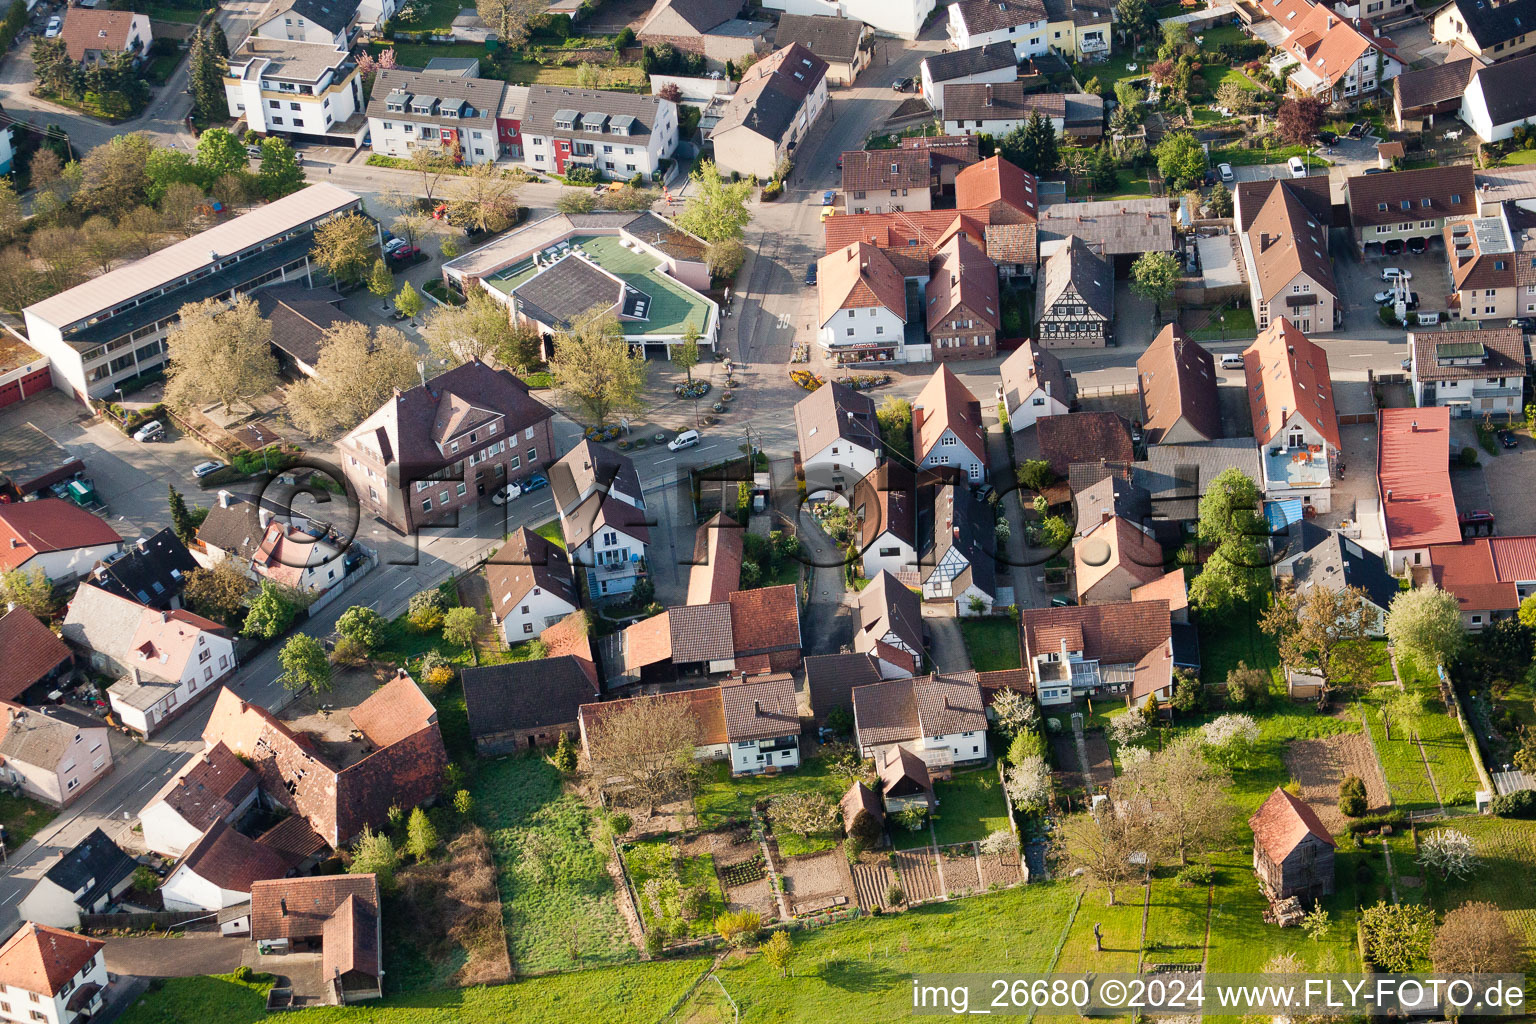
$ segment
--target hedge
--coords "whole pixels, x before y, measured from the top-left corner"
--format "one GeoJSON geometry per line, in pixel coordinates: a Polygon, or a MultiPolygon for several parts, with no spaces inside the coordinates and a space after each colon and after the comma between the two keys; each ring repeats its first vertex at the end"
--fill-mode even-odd
{"type": "Polygon", "coordinates": [[[1389,826],[1396,828],[1404,827],[1407,823],[1407,815],[1400,811],[1391,811],[1381,814],[1365,816],[1348,822],[1347,829],[1351,834],[1360,835],[1370,832],[1377,831],[1384,827],[1389,826]]]}
{"type": "Polygon", "coordinates": [[[1499,817],[1528,819],[1536,818],[1536,791],[1523,790],[1494,797],[1491,803],[1492,812],[1499,817]]]}

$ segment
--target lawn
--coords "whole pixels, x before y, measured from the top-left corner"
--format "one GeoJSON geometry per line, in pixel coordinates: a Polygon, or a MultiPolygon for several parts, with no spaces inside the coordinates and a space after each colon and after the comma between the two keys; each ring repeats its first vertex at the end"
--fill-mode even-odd
{"type": "Polygon", "coordinates": [[[1536,164],[1536,150],[1528,150],[1523,149],[1510,152],[1500,157],[1495,161],[1495,165],[1515,165],[1536,164]]]}
{"type": "Polygon", "coordinates": [[[4,828],[7,847],[14,851],[50,822],[57,812],[48,806],[29,798],[8,793],[0,793],[0,823],[4,828]]]}
{"type": "Polygon", "coordinates": [[[195,24],[201,20],[207,10],[199,8],[185,8],[151,4],[140,10],[152,20],[156,20],[189,24],[195,24]]]}
{"type": "Polygon", "coordinates": [[[1106,890],[1097,887],[1085,893],[1053,968],[1054,973],[1076,974],[1088,971],[1109,972],[1135,972],[1139,963],[1147,888],[1141,885],[1124,885],[1116,889],[1114,906],[1108,905],[1106,890]],[[1102,952],[1095,949],[1094,926],[1101,926],[1102,952]]]}
{"type": "Polygon", "coordinates": [[[1069,190],[1068,194],[1074,197],[1090,195],[1097,199],[1109,199],[1144,196],[1150,195],[1151,189],[1150,183],[1145,175],[1140,175],[1128,170],[1121,169],[1116,172],[1117,182],[1111,194],[1097,189],[1088,181],[1076,182],[1069,190]]]}
{"type": "Polygon", "coordinates": [[[1144,960],[1154,963],[1197,964],[1204,960],[1208,906],[1211,889],[1208,885],[1183,886],[1174,879],[1176,864],[1158,870],[1150,885],[1144,953],[1144,960]]]}
{"type": "Polygon", "coordinates": [[[1202,341],[1213,341],[1238,340],[1256,334],[1256,325],[1251,308],[1229,309],[1217,314],[1225,318],[1214,325],[1195,329],[1187,332],[1190,338],[1202,341]]]}
{"type": "Polygon", "coordinates": [[[716,872],[712,855],[682,857],[673,843],[659,841],[633,844],[625,850],[625,864],[640,901],[642,915],[648,928],[654,929],[659,922],[670,935],[682,931],[694,936],[712,934],[714,919],[727,908],[716,872]],[[681,892],[695,885],[703,891],[702,903],[690,920],[683,920],[681,892]],[[657,883],[653,892],[646,887],[653,881],[657,883]]]}
{"type": "Polygon", "coordinates": [[[392,27],[401,32],[418,33],[449,34],[453,22],[464,5],[457,0],[416,0],[416,2],[404,5],[392,21],[392,27]],[[414,12],[414,16],[407,15],[407,11],[414,12]]]}
{"type": "Polygon", "coordinates": [[[1262,668],[1276,672],[1280,664],[1274,640],[1259,628],[1257,621],[1268,595],[1252,608],[1237,608],[1224,615],[1202,615],[1199,622],[1199,637],[1202,663],[1201,674],[1207,685],[1223,684],[1229,673],[1241,660],[1250,668],[1262,668]]]}
{"type": "Polygon", "coordinates": [[[1468,880],[1442,880],[1431,874],[1426,879],[1431,902],[1440,912],[1450,910],[1470,900],[1489,901],[1498,906],[1511,929],[1524,936],[1528,946],[1536,947],[1536,908],[1530,897],[1530,876],[1536,867],[1536,821],[1471,816],[1457,821],[1454,827],[1473,838],[1481,866],[1468,880]]]}
{"type": "Polygon", "coordinates": [[[1195,34],[1200,37],[1200,45],[1203,50],[1214,51],[1220,46],[1231,43],[1243,44],[1249,41],[1249,37],[1245,35],[1241,29],[1234,25],[1223,24],[1201,28],[1195,34]]]}
{"type": "MultiPolygon", "coordinates": [[[[790,793],[822,793],[835,803],[846,789],[841,782],[828,773],[826,762],[819,758],[806,758],[798,768],[775,775],[764,774],[731,778],[729,763],[717,762],[707,766],[694,801],[699,828],[705,831],[721,827],[731,820],[746,822],[750,817],[751,809],[757,802],[790,793]]],[[[785,829],[774,832],[782,855],[791,856],[829,849],[837,842],[834,836],[801,837],[785,829]]]]}
{"type": "Polygon", "coordinates": [[[481,764],[473,789],[479,819],[488,832],[497,867],[498,883],[514,969],[527,972],[616,964],[636,958],[616,904],[613,882],[606,868],[608,848],[593,841],[594,812],[576,796],[563,792],[561,775],[540,756],[530,754],[481,764]]]}
{"type": "Polygon", "coordinates": [[[1122,79],[1149,79],[1149,62],[1141,59],[1132,59],[1129,55],[1121,54],[1099,64],[1073,64],[1074,76],[1079,84],[1085,86],[1092,78],[1097,78],[1101,86],[1101,94],[1113,98],[1115,84],[1122,79]],[[1136,70],[1132,71],[1127,69],[1127,63],[1136,64],[1136,70]]]}
{"type": "Polygon", "coordinates": [[[1396,690],[1379,687],[1365,694],[1360,705],[1370,725],[1372,739],[1383,767],[1395,806],[1407,811],[1470,805],[1480,784],[1461,726],[1444,709],[1434,677],[1404,658],[1398,665],[1406,684],[1425,696],[1427,711],[1413,720],[1411,728],[1419,743],[1411,742],[1394,723],[1392,739],[1388,740],[1380,709],[1396,690]],[[1440,800],[1434,798],[1437,787],[1440,800]]]}
{"type": "MultiPolygon", "coordinates": [[[[708,959],[683,959],[529,979],[516,984],[419,993],[348,1007],[323,1007],[285,1014],[283,1020],[295,1024],[498,1024],[513,1020],[556,1021],[602,1021],[606,1024],[652,1024],[663,1017],[709,965],[708,959]]],[[[225,977],[192,977],[161,981],[119,1019],[127,1024],[253,1024],[271,1019],[264,1010],[264,994],[225,977]]]]}
{"type": "MultiPolygon", "coordinates": [[[[1293,156],[1303,156],[1309,152],[1305,146],[1294,145],[1265,149],[1229,148],[1213,148],[1209,153],[1209,161],[1212,166],[1224,162],[1235,165],[1246,165],[1283,163],[1293,156]]],[[[1307,160],[1310,167],[1327,166],[1329,162],[1313,153],[1307,160]]]]}
{"type": "Polygon", "coordinates": [[[1225,82],[1232,81],[1245,91],[1256,92],[1259,87],[1239,68],[1216,65],[1207,65],[1201,69],[1200,75],[1205,81],[1207,94],[1214,101],[1217,89],[1225,82]]]}
{"type": "Polygon", "coordinates": [[[956,774],[952,779],[935,782],[935,793],[940,805],[932,820],[939,845],[978,841],[995,831],[1008,829],[1005,795],[996,771],[990,767],[956,774]]]}
{"type": "MultiPolygon", "coordinates": [[[[405,667],[420,683],[420,665],[422,657],[430,651],[436,651],[458,669],[474,665],[473,651],[449,643],[443,639],[440,630],[420,632],[411,625],[405,614],[387,623],[380,646],[371,653],[373,661],[405,667]]],[[[456,675],[454,681],[435,694],[429,694],[439,713],[439,727],[449,756],[456,759],[474,756],[474,746],[469,731],[466,707],[460,682],[456,675]]],[[[450,581],[439,587],[450,607],[458,603],[456,589],[450,581]]]]}
{"type": "Polygon", "coordinates": [[[1021,667],[1019,627],[1010,616],[999,616],[982,618],[966,618],[959,620],[960,629],[973,668],[978,671],[1016,669],[1021,667]]]}
{"type": "Polygon", "coordinates": [[[535,527],[533,532],[553,544],[564,550],[566,546],[560,521],[557,517],[535,527]]]}

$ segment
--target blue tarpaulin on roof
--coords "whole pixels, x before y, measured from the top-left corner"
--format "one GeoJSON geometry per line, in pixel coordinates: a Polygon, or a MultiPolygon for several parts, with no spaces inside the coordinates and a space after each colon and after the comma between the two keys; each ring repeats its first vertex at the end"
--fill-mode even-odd
{"type": "Polygon", "coordinates": [[[1282,533],[1293,524],[1302,521],[1304,514],[1302,500],[1298,499],[1284,499],[1265,503],[1265,518],[1272,533],[1282,533]]]}

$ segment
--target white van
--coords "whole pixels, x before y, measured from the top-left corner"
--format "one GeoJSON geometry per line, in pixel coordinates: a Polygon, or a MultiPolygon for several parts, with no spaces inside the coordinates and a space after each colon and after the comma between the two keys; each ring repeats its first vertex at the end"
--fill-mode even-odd
{"type": "Polygon", "coordinates": [[[1238,353],[1223,354],[1220,358],[1220,366],[1224,369],[1243,369],[1245,365],[1243,354],[1238,353]]]}
{"type": "Polygon", "coordinates": [[[669,450],[675,452],[698,445],[701,438],[697,430],[690,429],[679,433],[668,445],[669,450]]]}

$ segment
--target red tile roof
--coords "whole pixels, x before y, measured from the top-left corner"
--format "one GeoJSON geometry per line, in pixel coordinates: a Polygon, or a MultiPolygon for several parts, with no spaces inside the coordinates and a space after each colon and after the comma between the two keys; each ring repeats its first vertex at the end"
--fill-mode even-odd
{"type": "Polygon", "coordinates": [[[1520,599],[1514,580],[1500,579],[1494,559],[1491,538],[1472,538],[1457,544],[1434,545],[1429,548],[1430,575],[1435,585],[1453,595],[1463,612],[1512,611],[1519,607],[1520,599]]]}
{"type": "Polygon", "coordinates": [[[858,241],[820,258],[818,272],[819,324],[824,325],[843,309],[862,309],[883,306],[904,322],[906,318],[905,279],[882,250],[868,242],[858,241]]]}
{"type": "Polygon", "coordinates": [[[176,870],[183,868],[220,888],[234,892],[250,893],[252,884],[258,881],[285,877],[290,868],[289,860],[269,845],[262,844],[239,833],[220,820],[213,823],[204,834],[186,850],[176,870]]]}
{"type": "Polygon", "coordinates": [[[570,613],[541,632],[538,638],[547,646],[546,658],[556,658],[568,655],[573,657],[595,688],[601,690],[590,640],[590,626],[585,611],[579,610],[570,613]]]}
{"type": "Polygon", "coordinates": [[[379,904],[379,892],[376,874],[368,873],[268,880],[254,882],[251,895],[251,937],[256,940],[287,938],[316,938],[323,935],[326,920],[350,897],[354,897],[368,910],[377,915],[379,904]]]}
{"type": "Polygon", "coordinates": [[[118,543],[123,540],[105,521],[85,509],[56,498],[45,498],[41,500],[0,505],[0,572],[20,567],[37,554],[118,543]]]}
{"type": "Polygon", "coordinates": [[[1306,802],[1278,787],[1249,821],[1257,845],[1261,847],[1272,862],[1279,864],[1309,835],[1315,835],[1331,846],[1335,845],[1332,835],[1306,802]]]}
{"type": "Polygon", "coordinates": [[[690,568],[686,604],[707,604],[728,600],[729,594],[739,587],[745,531],[740,525],[722,513],[718,513],[697,529],[695,540],[694,561],[690,568]]]}
{"type": "Polygon", "coordinates": [[[961,170],[955,179],[956,205],[958,209],[979,209],[991,207],[995,203],[1002,202],[1031,222],[1038,218],[1038,184],[1035,176],[996,155],[961,170]]]}
{"type": "Polygon", "coordinates": [[[258,782],[256,775],[222,742],[217,742],[191,761],[184,772],[174,777],[151,801],[152,805],[163,801],[191,826],[201,831],[233,813],[256,789],[258,782]]]}
{"type": "Polygon", "coordinates": [[[0,949],[0,984],[46,995],[56,995],[105,945],[103,941],[60,929],[27,921],[0,949]]]}
{"type": "Polygon", "coordinates": [[[785,673],[755,677],[723,687],[721,693],[727,735],[732,742],[769,739],[789,735],[798,735],[801,729],[793,677],[785,673]]]}
{"type": "Polygon", "coordinates": [[[721,687],[709,686],[691,690],[671,692],[582,705],[577,709],[584,744],[593,730],[599,727],[603,718],[644,701],[663,701],[684,703],[699,723],[699,733],[695,743],[699,746],[713,746],[729,742],[726,730],[721,687]]]}
{"type": "Polygon", "coordinates": [[[1380,50],[1384,57],[1393,57],[1392,53],[1376,40],[1353,27],[1348,20],[1323,4],[1317,4],[1303,17],[1283,43],[1282,48],[1330,85],[1334,87],[1365,53],[1373,48],[1380,50]]]}
{"type": "Polygon", "coordinates": [[[1267,444],[1280,433],[1292,414],[1298,414],[1336,449],[1340,447],[1340,437],[1327,356],[1323,349],[1311,341],[1285,317],[1280,317],[1244,351],[1247,390],[1255,435],[1261,445],[1267,444]]]}
{"type": "Polygon", "coordinates": [[[941,364],[928,380],[912,405],[915,441],[915,458],[920,463],[939,443],[946,430],[951,431],[960,444],[984,462],[988,459],[979,401],[946,364],[941,364]]]}
{"type": "Polygon", "coordinates": [[[1021,623],[1028,659],[1049,651],[1059,651],[1061,639],[1067,639],[1069,650],[1082,650],[1084,657],[1108,664],[1137,663],[1150,652],[1167,643],[1171,636],[1171,622],[1166,603],[1154,600],[1083,606],[1023,610],[1021,623]]]}
{"type": "Polygon", "coordinates": [[[1536,536],[1525,535],[1521,536],[1499,536],[1487,538],[1497,577],[1500,581],[1522,583],[1536,581],[1536,536]]]}
{"type": "Polygon", "coordinates": [[[0,700],[16,700],[30,687],[71,657],[71,652],[61,639],[31,613],[17,606],[0,618],[0,651],[4,651],[4,659],[0,663],[0,700]]]}
{"type": "Polygon", "coordinates": [[[1168,324],[1137,360],[1138,384],[1149,444],[1160,443],[1164,435],[1182,420],[1207,440],[1218,438],[1222,433],[1214,360],[1209,352],[1186,336],[1177,324],[1168,324]]]}
{"type": "Polygon", "coordinates": [[[622,635],[626,672],[637,672],[645,666],[672,660],[670,617],[668,612],[664,611],[659,614],[636,622],[626,627],[622,635]]]}
{"type": "Polygon", "coordinates": [[[995,330],[1001,329],[998,270],[983,248],[985,241],[984,237],[973,240],[956,235],[945,241],[935,257],[926,289],[926,320],[930,332],[938,330],[943,322],[961,313],[983,321],[995,330]]]}
{"type": "Polygon", "coordinates": [[[793,583],[778,586],[735,592],[729,598],[732,635],[737,656],[789,649],[798,650],[801,646],[801,637],[797,588],[793,583]]]}
{"type": "Polygon", "coordinates": [[[1396,550],[1459,542],[1461,535],[1448,467],[1450,448],[1450,410],[1446,407],[1392,408],[1379,410],[1377,477],[1378,496],[1383,512],[1389,549],[1396,550]]]}
{"type": "Polygon", "coordinates": [[[1078,593],[1086,597],[1089,591],[1117,568],[1122,568],[1143,584],[1150,584],[1162,578],[1165,573],[1162,547],[1158,542],[1136,525],[1119,516],[1112,516],[1109,522],[1093,526],[1073,545],[1073,551],[1078,593]]]}
{"type": "Polygon", "coordinates": [[[919,259],[925,264],[950,237],[961,231],[978,244],[984,244],[985,226],[991,222],[991,211],[959,209],[876,214],[859,214],[829,217],[824,223],[826,252],[835,252],[855,242],[863,241],[903,256],[919,259]]]}
{"type": "Polygon", "coordinates": [[[1186,576],[1183,569],[1179,568],[1166,573],[1158,579],[1133,589],[1131,595],[1131,602],[1140,602],[1162,600],[1167,602],[1171,613],[1186,609],[1189,605],[1186,576]]]}

